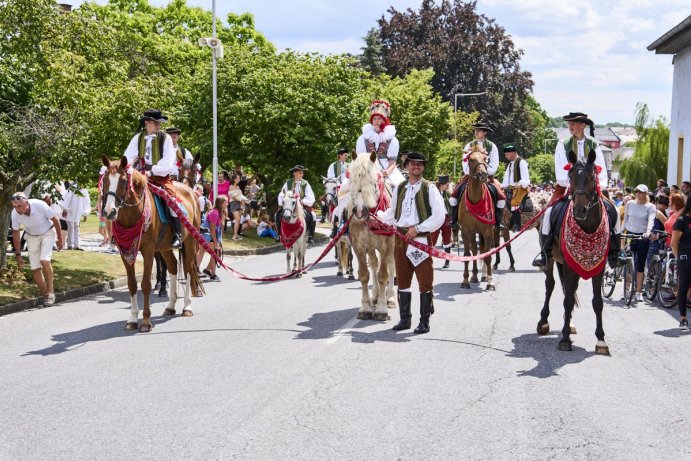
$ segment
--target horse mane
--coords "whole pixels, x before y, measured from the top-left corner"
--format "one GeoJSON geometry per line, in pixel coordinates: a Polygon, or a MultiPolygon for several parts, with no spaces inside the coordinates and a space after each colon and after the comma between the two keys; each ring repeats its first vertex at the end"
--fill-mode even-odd
{"type": "Polygon", "coordinates": [[[370,153],[361,153],[349,164],[350,180],[351,206],[359,208],[365,208],[370,209],[376,207],[379,196],[379,192],[377,186],[378,175],[379,173],[375,163],[371,161],[370,153]]]}

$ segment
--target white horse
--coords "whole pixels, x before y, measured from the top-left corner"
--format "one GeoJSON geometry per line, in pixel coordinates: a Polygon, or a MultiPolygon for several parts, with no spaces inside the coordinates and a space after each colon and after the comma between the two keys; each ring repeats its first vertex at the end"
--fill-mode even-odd
{"type": "MultiPolygon", "coordinates": [[[[290,248],[286,248],[286,259],[287,265],[286,274],[298,269],[302,269],[305,265],[305,257],[307,246],[307,240],[308,234],[306,226],[304,210],[298,196],[293,196],[286,194],[283,200],[283,206],[281,232],[285,235],[290,236],[290,229],[297,226],[299,222],[302,226],[302,231],[290,248]],[[293,255],[293,262],[291,271],[291,252],[293,255]]],[[[298,273],[297,276],[301,277],[303,273],[298,273]]]]}
{"type": "Polygon", "coordinates": [[[352,247],[358,261],[358,276],[361,283],[362,292],[361,305],[357,319],[389,320],[387,308],[397,308],[398,304],[394,290],[395,265],[394,260],[394,236],[384,236],[373,233],[368,226],[368,221],[375,219],[369,214],[376,209],[382,194],[388,194],[390,199],[391,192],[386,187],[380,188],[379,173],[376,162],[376,153],[353,154],[353,162],[349,165],[350,177],[350,197],[349,210],[352,217],[349,228],[352,247]],[[371,269],[373,284],[372,297],[370,298],[368,287],[371,269]]]}

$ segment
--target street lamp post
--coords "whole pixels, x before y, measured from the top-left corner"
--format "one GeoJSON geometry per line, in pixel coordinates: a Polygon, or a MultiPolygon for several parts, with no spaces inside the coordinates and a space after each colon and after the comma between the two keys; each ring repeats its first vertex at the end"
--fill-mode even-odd
{"type": "Polygon", "coordinates": [[[456,180],[457,160],[456,148],[457,138],[457,127],[456,129],[457,122],[456,118],[457,108],[457,101],[459,96],[477,96],[486,95],[486,90],[485,92],[473,93],[455,93],[454,96],[454,141],[453,157],[454,159],[453,176],[456,180]]]}
{"type": "MultiPolygon", "coordinates": [[[[218,164],[217,141],[217,64],[216,51],[212,50],[212,103],[213,125],[213,173],[213,188],[214,198],[218,197],[218,164]]],[[[216,1],[212,0],[212,38],[216,40],[216,1]]]]}

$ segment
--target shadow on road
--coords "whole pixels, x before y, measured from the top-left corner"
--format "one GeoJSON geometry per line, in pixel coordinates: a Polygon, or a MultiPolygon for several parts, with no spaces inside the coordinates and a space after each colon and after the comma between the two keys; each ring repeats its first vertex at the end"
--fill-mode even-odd
{"type": "MultiPolygon", "coordinates": [[[[301,331],[295,338],[300,339],[321,340],[331,338],[349,322],[356,318],[359,308],[348,309],[323,313],[315,313],[305,322],[300,323],[297,325],[309,328],[309,330],[301,331]]],[[[412,335],[412,331],[401,333],[394,332],[391,328],[395,323],[393,319],[386,322],[379,322],[362,320],[356,322],[353,326],[346,329],[342,332],[343,336],[350,336],[352,341],[359,343],[373,343],[377,341],[400,342],[405,342],[409,341],[408,337],[412,335]],[[375,324],[382,325],[385,329],[374,332],[355,331],[353,330],[369,327],[375,324]]]]}
{"type": "Polygon", "coordinates": [[[670,338],[678,338],[684,336],[690,336],[691,334],[689,331],[685,332],[680,331],[678,328],[670,328],[672,329],[664,330],[659,330],[654,332],[654,334],[665,337],[670,338]]]}
{"type": "MultiPolygon", "coordinates": [[[[125,336],[133,336],[138,334],[138,332],[123,329],[127,320],[112,322],[87,328],[80,330],[54,335],[51,339],[56,343],[44,349],[27,352],[21,356],[38,355],[47,356],[71,351],[84,345],[91,342],[102,341],[125,336]]],[[[152,316],[151,320],[154,326],[162,324],[174,318],[179,317],[179,316],[152,316]]]]}
{"type": "Polygon", "coordinates": [[[461,282],[460,278],[458,282],[453,282],[439,283],[434,285],[434,292],[435,294],[434,299],[441,301],[455,301],[454,296],[461,295],[483,293],[485,290],[478,284],[471,284],[471,289],[464,289],[460,287],[461,282]]]}
{"type": "MultiPolygon", "coordinates": [[[[574,345],[572,351],[558,351],[557,347],[560,335],[551,334],[546,336],[540,336],[536,333],[522,335],[512,339],[514,347],[512,351],[507,354],[508,357],[517,358],[531,358],[538,362],[534,369],[519,371],[517,376],[530,376],[540,378],[547,378],[558,375],[558,370],[567,365],[579,363],[588,358],[597,355],[593,352],[589,352],[582,348],[574,345]]],[[[592,340],[594,349],[596,340],[593,336],[592,340]]]]}
{"type": "Polygon", "coordinates": [[[358,285],[356,288],[359,289],[359,281],[357,280],[348,280],[347,277],[337,276],[336,273],[336,268],[334,268],[334,274],[329,276],[316,276],[312,277],[314,282],[314,288],[325,288],[333,286],[348,284],[352,284],[357,283],[358,285]]]}

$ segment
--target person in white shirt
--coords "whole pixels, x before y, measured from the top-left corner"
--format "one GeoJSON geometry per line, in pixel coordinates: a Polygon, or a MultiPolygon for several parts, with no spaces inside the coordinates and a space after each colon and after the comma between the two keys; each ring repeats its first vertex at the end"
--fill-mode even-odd
{"type": "Polygon", "coordinates": [[[49,306],[55,304],[55,297],[53,283],[53,270],[51,262],[53,248],[55,244],[59,251],[63,246],[63,238],[58,218],[48,205],[44,201],[35,199],[28,199],[23,192],[15,192],[11,197],[11,202],[14,209],[11,214],[11,219],[13,234],[13,243],[19,271],[23,271],[23,260],[21,255],[20,236],[20,227],[24,227],[31,270],[35,282],[44,298],[44,305],[49,306]]]}
{"type": "Polygon", "coordinates": [[[510,205],[511,213],[511,219],[509,227],[515,231],[520,230],[521,224],[521,218],[520,205],[529,192],[530,180],[529,175],[528,162],[519,156],[517,152],[517,148],[512,144],[504,144],[504,154],[509,162],[503,177],[502,188],[508,189],[507,195],[511,197],[510,205]]]}
{"type": "Polygon", "coordinates": [[[316,216],[312,208],[316,199],[312,189],[309,183],[303,179],[304,172],[309,170],[301,165],[296,165],[288,171],[292,174],[292,178],[287,180],[284,184],[278,196],[279,211],[276,214],[276,223],[278,234],[280,237],[281,225],[281,217],[283,200],[286,194],[296,194],[300,197],[305,213],[305,223],[309,232],[308,243],[313,244],[316,225],[316,216]]]}
{"type": "MultiPolygon", "coordinates": [[[[176,155],[171,136],[161,130],[161,123],[169,120],[158,109],[148,109],[140,119],[140,131],[131,140],[124,154],[131,166],[147,175],[153,184],[162,188],[172,197],[176,197],[176,191],[170,175],[177,176],[176,155]]],[[[181,248],[181,223],[174,211],[170,210],[173,226],[172,248],[177,249],[181,248]]]]}
{"type": "Polygon", "coordinates": [[[170,137],[172,141],[176,156],[175,167],[175,172],[174,176],[180,181],[179,172],[180,167],[187,161],[191,163],[195,160],[191,152],[179,144],[179,140],[181,135],[181,129],[177,127],[168,127],[165,131],[170,137]]]}
{"type": "Polygon", "coordinates": [[[380,169],[384,177],[387,178],[393,173],[396,168],[396,162],[400,146],[396,136],[396,129],[394,125],[391,125],[389,119],[391,110],[389,102],[385,100],[373,100],[369,107],[370,117],[370,123],[364,125],[362,129],[362,134],[358,139],[356,143],[356,153],[370,152],[375,152],[377,156],[377,161],[380,169]]]}
{"type": "Polygon", "coordinates": [[[66,221],[68,225],[67,246],[67,250],[75,250],[84,251],[79,245],[80,220],[91,212],[90,199],[87,188],[79,188],[78,184],[74,181],[68,188],[59,204],[62,210],[62,216],[66,221]]]}
{"type": "Polygon", "coordinates": [[[567,122],[571,136],[559,141],[555,150],[555,174],[557,181],[549,203],[542,220],[541,233],[543,237],[542,249],[533,262],[533,266],[544,267],[550,255],[553,237],[551,231],[550,217],[553,204],[566,195],[569,184],[568,171],[565,167],[569,164],[567,157],[567,152],[573,152],[579,160],[586,161],[591,150],[595,151],[596,156],[594,164],[600,169],[597,178],[600,191],[606,189],[608,184],[608,174],[603,154],[598,143],[594,138],[594,122],[584,113],[572,112],[562,118],[567,122]],[[585,126],[590,126],[590,137],[585,136],[585,126]]]}
{"type": "Polygon", "coordinates": [[[341,184],[345,180],[346,174],[348,168],[349,162],[345,162],[349,151],[345,148],[340,148],[337,152],[338,159],[329,166],[327,173],[327,179],[336,179],[338,184],[341,184]]]}
{"type": "MultiPolygon", "coordinates": [[[[395,226],[409,238],[428,245],[432,244],[430,234],[441,227],[445,222],[446,210],[443,198],[434,183],[423,179],[422,175],[426,159],[421,153],[412,152],[407,155],[406,166],[410,178],[395,187],[392,197],[391,207],[385,211],[379,211],[378,216],[384,223],[395,226]]],[[[434,273],[431,256],[397,238],[394,253],[398,291],[400,322],[392,328],[397,331],[411,328],[411,292],[410,288],[413,274],[417,277],[420,293],[420,323],[413,333],[422,334],[430,331],[429,319],[433,311],[432,293],[434,273]]]]}

